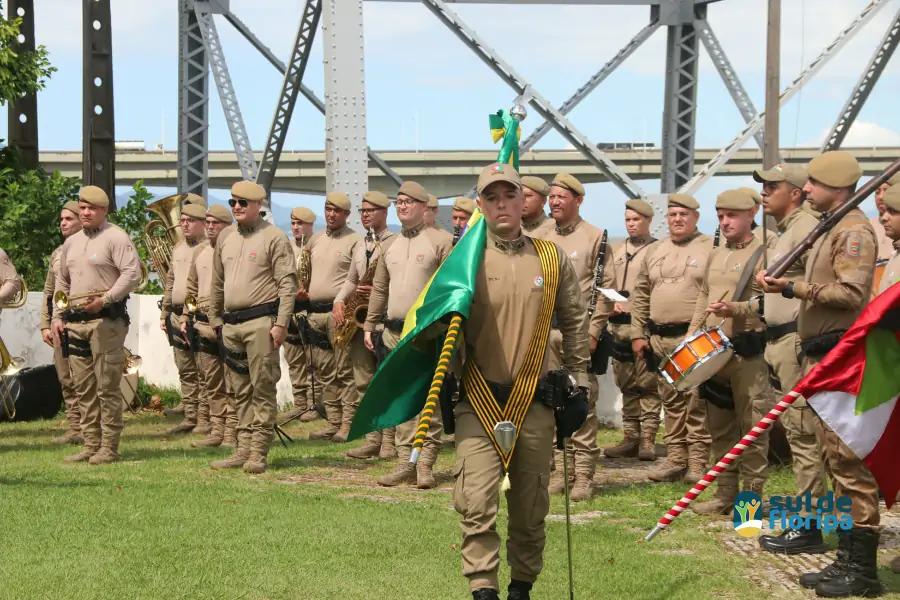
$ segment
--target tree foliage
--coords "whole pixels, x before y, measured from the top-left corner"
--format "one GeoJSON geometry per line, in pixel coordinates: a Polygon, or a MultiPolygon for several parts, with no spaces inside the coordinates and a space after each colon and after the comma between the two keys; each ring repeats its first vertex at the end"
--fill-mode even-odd
{"type": "MultiPolygon", "coordinates": [[[[109,214],[108,220],[120,227],[128,233],[138,251],[140,258],[148,268],[148,272],[151,272],[148,252],[142,241],[144,229],[149,220],[147,204],[155,198],[145,187],[141,179],[133,185],[133,192],[126,204],[122,206],[118,206],[116,212],[109,214]]],[[[152,279],[142,294],[162,294],[162,288],[158,280],[152,279]]]]}
{"type": "Polygon", "coordinates": [[[14,101],[22,96],[35,93],[45,88],[47,80],[56,69],[49,62],[49,53],[43,45],[37,46],[34,52],[16,50],[22,19],[18,16],[12,19],[3,19],[3,4],[0,0],[0,106],[14,101]]]}

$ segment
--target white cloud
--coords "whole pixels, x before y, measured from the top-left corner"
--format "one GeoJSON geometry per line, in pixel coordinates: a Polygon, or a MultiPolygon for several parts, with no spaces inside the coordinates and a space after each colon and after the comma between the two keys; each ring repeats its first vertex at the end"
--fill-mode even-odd
{"type": "MultiPolygon", "coordinates": [[[[873,148],[896,147],[900,146],[900,133],[894,131],[874,123],[864,122],[856,120],[852,125],[841,147],[853,148],[873,148]]],[[[826,137],[830,132],[830,127],[822,130],[817,138],[807,145],[817,146],[823,143],[826,137]]]]}

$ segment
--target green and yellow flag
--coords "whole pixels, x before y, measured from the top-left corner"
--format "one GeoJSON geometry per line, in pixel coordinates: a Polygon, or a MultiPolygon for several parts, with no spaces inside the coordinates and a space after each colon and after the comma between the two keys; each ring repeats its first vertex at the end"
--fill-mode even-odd
{"type": "Polygon", "coordinates": [[[496,162],[511,165],[518,173],[519,169],[519,141],[521,134],[521,128],[519,122],[507,111],[501,110],[496,113],[489,115],[489,124],[491,131],[493,142],[495,143],[502,140],[500,151],[496,162]]]}
{"type": "Polygon", "coordinates": [[[380,366],[361,401],[351,426],[349,438],[356,439],[368,433],[404,423],[417,416],[424,406],[437,363],[444,336],[427,338],[421,333],[453,312],[468,318],[475,291],[475,278],[484,255],[486,236],[486,226],[481,212],[476,210],[458,242],[430,280],[406,315],[401,340],[380,366]]]}

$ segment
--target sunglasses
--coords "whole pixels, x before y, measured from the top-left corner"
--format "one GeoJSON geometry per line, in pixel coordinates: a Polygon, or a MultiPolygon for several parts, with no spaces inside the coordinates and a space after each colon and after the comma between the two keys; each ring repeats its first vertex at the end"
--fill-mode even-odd
{"type": "Polygon", "coordinates": [[[229,207],[234,208],[236,204],[241,206],[242,208],[246,208],[249,204],[248,200],[244,199],[238,199],[232,198],[228,200],[229,207]]]}

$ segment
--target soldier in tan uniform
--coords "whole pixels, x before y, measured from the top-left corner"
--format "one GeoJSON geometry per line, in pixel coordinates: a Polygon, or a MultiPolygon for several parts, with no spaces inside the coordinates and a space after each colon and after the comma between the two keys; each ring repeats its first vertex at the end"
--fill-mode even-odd
{"type": "MultiPolygon", "coordinates": [[[[775,279],[762,274],[758,277],[767,293],[781,293],[789,298],[799,298],[802,302],[798,317],[798,334],[804,355],[803,372],[808,373],[839,341],[842,335],[854,322],[870,299],[877,253],[876,236],[871,224],[862,211],[857,208],[852,210],[831,229],[816,241],[810,251],[803,281],[790,281],[786,278],[775,279]]],[[[821,572],[802,575],[799,582],[803,587],[816,589],[818,596],[862,595],[880,587],[877,578],[877,553],[880,521],[877,483],[868,468],[821,419],[816,418],[816,426],[827,469],[831,474],[835,496],[850,497],[853,528],[838,537],[838,559],[821,572]]],[[[857,161],[848,151],[826,152],[812,160],[808,167],[809,180],[804,188],[817,211],[832,212],[850,199],[863,171],[857,161]]]]}
{"type": "MultiPolygon", "coordinates": [[[[412,181],[407,181],[400,187],[396,202],[397,214],[402,226],[401,232],[384,251],[384,259],[378,262],[365,324],[365,345],[371,351],[375,351],[374,333],[378,325],[383,323],[382,342],[387,350],[392,350],[400,340],[406,314],[437,269],[450,252],[452,240],[450,234],[443,230],[426,226],[424,218],[428,211],[428,195],[422,186],[412,181]]],[[[378,480],[379,485],[394,486],[404,483],[416,483],[421,490],[434,487],[433,469],[441,444],[442,422],[436,412],[415,470],[409,463],[412,445],[418,424],[418,417],[396,427],[397,464],[394,471],[378,480]]]]}
{"type": "Polygon", "coordinates": [[[523,176],[521,180],[524,199],[522,221],[522,226],[525,234],[531,237],[543,238],[555,229],[555,221],[546,215],[544,210],[551,187],[541,178],[533,176],[523,176]]]}
{"type": "MultiPolygon", "coordinates": [[[[555,426],[554,410],[543,402],[548,385],[547,372],[564,366],[582,389],[589,387],[589,363],[588,318],[577,273],[561,248],[552,248],[558,262],[558,284],[554,309],[562,338],[564,363],[543,339],[538,353],[529,354],[533,338],[541,328],[549,328],[549,314],[542,323],[541,311],[548,273],[543,269],[537,243],[522,233],[520,218],[523,199],[519,177],[509,164],[488,166],[479,177],[478,190],[488,234],[483,261],[476,278],[474,299],[464,330],[466,364],[463,370],[480,372],[495,401],[505,403],[517,378],[533,372],[538,385],[527,409],[509,465],[510,488],[506,493],[509,515],[507,557],[511,572],[508,599],[528,600],[531,588],[542,571],[545,540],[545,520],[549,507],[548,477],[555,426]]],[[[461,516],[463,573],[468,579],[474,600],[499,600],[500,537],[496,527],[503,467],[489,434],[474,410],[478,390],[470,390],[464,381],[455,410],[457,449],[456,480],[452,503],[461,516]]]]}
{"type": "Polygon", "coordinates": [[[352,369],[347,351],[335,349],[333,345],[334,323],[333,308],[335,299],[347,278],[355,248],[363,238],[346,225],[351,206],[349,197],[341,192],[331,192],[326,196],[325,207],[326,229],[314,234],[309,243],[311,262],[308,319],[309,342],[315,369],[316,393],[321,394],[328,422],[326,429],[310,434],[310,439],[330,440],[336,443],[346,443],[357,400],[352,369]]]}
{"type": "MultiPolygon", "coordinates": [[[[200,388],[201,380],[195,353],[194,340],[181,334],[180,319],[184,312],[184,303],[187,292],[188,276],[197,255],[203,246],[206,211],[205,205],[185,202],[181,210],[180,225],[185,239],[173,248],[171,264],[166,277],[160,315],[160,328],[168,337],[179,376],[184,414],[183,420],[178,424],[168,429],[166,433],[171,434],[190,432],[197,428],[200,434],[203,423],[197,422],[202,393],[200,388]]],[[[209,409],[207,404],[206,413],[208,423],[208,413],[209,409]]]]}
{"type": "Polygon", "coordinates": [[[58,343],[68,336],[70,367],[78,400],[84,444],[80,453],[64,458],[66,462],[112,463],[119,460],[118,448],[120,435],[124,425],[122,413],[124,402],[120,388],[124,367],[124,341],[127,334],[129,321],[125,305],[127,296],[141,282],[140,259],[127,233],[106,220],[109,202],[106,192],[96,186],[86,186],[80,191],[78,209],[83,229],[67,238],[60,253],[59,275],[56,282],[56,290],[71,296],[97,292],[88,298],[73,301],[73,306],[64,311],[55,306],[51,325],[58,343]]]}
{"type": "Polygon", "coordinates": [[[476,206],[475,201],[467,197],[462,196],[455,199],[452,209],[452,222],[454,230],[454,235],[465,227],[475,210],[476,206]]]}
{"type": "MultiPolygon", "coordinates": [[[[718,327],[732,341],[734,355],[721,369],[699,388],[700,399],[706,401],[707,425],[712,441],[711,447],[712,461],[718,462],[768,412],[773,400],[764,356],[765,334],[759,311],[761,289],[752,274],[763,270],[763,245],[750,229],[756,202],[746,191],[739,189],[724,192],[717,197],[716,207],[720,229],[726,243],[712,250],[708,258],[706,271],[687,336],[704,328],[718,327]],[[741,288],[741,280],[748,277],[741,288]]],[[[730,514],[738,491],[738,470],[743,477],[743,489],[755,492],[762,497],[768,474],[768,432],[764,432],[735,462],[733,467],[720,474],[716,493],[711,500],[693,505],[694,511],[700,514],[730,514]]]]}
{"type": "MultiPolygon", "coordinates": [[[[680,344],[689,329],[712,247],[711,238],[697,231],[699,202],[687,194],[670,194],[668,198],[668,213],[669,237],[655,243],[643,253],[632,295],[632,350],[637,360],[646,360],[648,349],[652,350],[653,360],[659,364],[680,344]]],[[[693,481],[703,476],[708,468],[710,438],[705,425],[706,416],[705,403],[699,400],[698,391],[678,392],[659,375],[657,387],[664,409],[664,439],[667,446],[667,463],[647,477],[652,481],[693,481]]]]}
{"type": "Polygon", "coordinates": [[[766,244],[768,249],[773,249],[778,237],[776,232],[766,228],[765,213],[762,218],[762,226],[758,225],[756,221],[756,217],[763,203],[763,196],[756,190],[749,187],[741,187],[740,190],[749,194],[754,201],[754,207],[751,212],[753,220],[752,225],[752,231],[755,237],[765,244],[766,244]]]}
{"type": "Polygon", "coordinates": [[[207,438],[190,443],[194,447],[236,447],[236,430],[238,422],[232,395],[228,391],[224,365],[222,361],[216,331],[210,326],[210,296],[213,274],[213,261],[216,247],[220,239],[224,239],[226,228],[234,222],[231,212],[223,206],[215,205],[206,210],[205,225],[206,238],[192,264],[187,283],[187,293],[196,299],[198,309],[191,315],[183,312],[180,323],[182,334],[187,338],[189,321],[196,332],[197,348],[195,355],[200,377],[201,395],[209,406],[211,426],[207,438]]]}
{"type": "Polygon", "coordinates": [[[427,194],[428,199],[427,204],[428,209],[425,214],[425,223],[427,227],[441,229],[436,223],[436,219],[439,209],[439,205],[437,197],[431,193],[427,194]]]}
{"type": "MultiPolygon", "coordinates": [[[[50,264],[45,281],[40,327],[43,341],[54,350],[54,363],[60,384],[69,424],[65,434],[50,441],[54,444],[83,444],[80,426],[80,414],[75,390],[68,359],[63,356],[62,347],[55,341],[51,330],[52,300],[60,267],[61,245],[54,250],[50,257],[50,264]]],[[[77,201],[65,202],[60,214],[60,230],[65,240],[82,229],[77,201]]]]}
{"type": "Polygon", "coordinates": [[[261,218],[260,210],[266,194],[262,186],[248,181],[240,181],[232,186],[230,204],[238,226],[216,243],[213,259],[213,275],[210,296],[210,319],[212,327],[220,329],[221,341],[224,345],[225,361],[238,419],[236,452],[226,459],[211,463],[213,469],[243,468],[245,472],[258,474],[266,471],[268,451],[275,434],[274,428],[277,415],[276,385],[281,373],[279,349],[284,342],[297,288],[297,279],[290,243],[278,228],[261,218]]]}
{"type": "Polygon", "coordinates": [[[892,255],[886,265],[877,294],[881,294],[894,284],[900,280],[900,186],[893,186],[883,195],[884,210],[881,215],[881,223],[888,238],[892,241],[893,247],[892,255]]]}
{"type": "MultiPolygon", "coordinates": [[[[562,248],[575,268],[580,284],[585,304],[589,304],[595,281],[595,272],[599,254],[604,251],[602,288],[610,289],[616,286],[616,275],[612,247],[601,248],[603,231],[584,221],[580,215],[580,207],[584,197],[584,186],[574,177],[568,174],[558,174],[552,182],[549,198],[551,212],[557,226],[543,238],[555,243],[562,248]]],[[[570,442],[572,450],[569,454],[573,467],[570,472],[571,499],[576,502],[587,500],[593,495],[593,480],[599,449],[597,445],[597,420],[595,408],[599,392],[599,387],[595,377],[591,377],[588,417],[582,427],[572,437],[570,442]]],[[[612,309],[612,302],[598,294],[596,306],[590,321],[590,349],[593,354],[612,309]]],[[[564,489],[563,464],[563,452],[557,449],[554,454],[554,471],[549,490],[551,494],[563,493],[564,489]]],[[[550,345],[556,353],[562,352],[560,332],[555,329],[551,332],[550,345]]]]}
{"type": "Polygon", "coordinates": [[[881,217],[885,211],[884,197],[888,189],[900,182],[900,174],[896,174],[877,189],[874,195],[874,200],[878,214],[869,220],[876,234],[877,242],[877,264],[885,264],[891,257],[893,253],[893,243],[889,236],[886,235],[885,229],[881,221],[881,217]]]}
{"type": "Polygon", "coordinates": [[[7,303],[15,297],[20,288],[20,282],[15,267],[4,250],[0,247],[0,304],[7,303]]]}
{"type": "Polygon", "coordinates": [[[614,338],[613,365],[616,384],[622,394],[623,440],[615,446],[604,448],[604,456],[611,458],[638,457],[642,460],[655,460],[655,440],[659,429],[662,404],[658,391],[656,373],[649,369],[645,361],[634,357],[631,346],[631,296],[643,253],[656,240],[650,234],[650,227],[654,213],[652,206],[639,198],[626,201],[625,224],[629,237],[613,251],[616,277],[616,290],[629,300],[624,303],[615,303],[613,313],[609,318],[609,329],[614,338]]]}
{"type": "MultiPolygon", "coordinates": [[[[292,319],[289,325],[288,334],[284,348],[284,356],[289,368],[293,398],[293,408],[278,417],[285,421],[299,417],[300,422],[311,422],[321,417],[316,410],[311,410],[315,404],[312,376],[308,368],[311,350],[307,347],[296,325],[297,320],[292,319]]],[[[291,245],[294,253],[295,263],[298,262],[302,249],[307,248],[312,235],[312,230],[316,216],[310,209],[303,207],[295,207],[291,213],[291,229],[294,240],[291,245]]],[[[294,306],[294,313],[298,315],[297,319],[306,319],[306,309],[309,303],[302,300],[304,292],[298,289],[298,298],[294,306]]]]}
{"type": "MultiPolygon", "coordinates": [[[[764,211],[775,219],[779,235],[775,247],[769,250],[769,262],[774,263],[800,243],[817,224],[817,220],[802,209],[807,194],[802,190],[808,180],[805,166],[790,164],[780,164],[769,170],[754,171],[754,179],[763,184],[764,211]]],[[[767,343],[764,357],[769,367],[770,380],[778,400],[795,387],[802,377],[799,358],[800,348],[797,327],[800,299],[786,299],[779,294],[767,294],[764,303],[767,343]]],[[[821,455],[816,439],[814,415],[804,399],[799,398],[781,418],[791,447],[793,468],[798,495],[810,493],[814,501],[825,493],[821,455]]],[[[820,553],[824,551],[821,531],[816,527],[795,529],[787,528],[779,535],[762,535],[758,540],[763,549],[774,552],[787,552],[820,553]]],[[[787,279],[802,281],[808,257],[807,253],[784,274],[787,279]]]]}
{"type": "MultiPolygon", "coordinates": [[[[382,192],[370,191],[365,193],[359,210],[363,227],[370,232],[361,243],[356,245],[347,278],[337,295],[333,311],[335,326],[340,327],[346,319],[353,319],[354,315],[344,313],[345,302],[354,291],[366,303],[371,293],[375,269],[382,260],[382,254],[394,240],[394,235],[387,227],[387,211],[391,202],[382,192]]],[[[376,371],[376,357],[365,345],[363,332],[358,330],[354,333],[347,350],[352,368],[357,395],[351,402],[350,422],[376,371]]],[[[347,457],[360,459],[377,457],[383,454],[383,458],[393,458],[395,427],[388,430],[368,433],[364,444],[347,452],[347,457]]]]}

